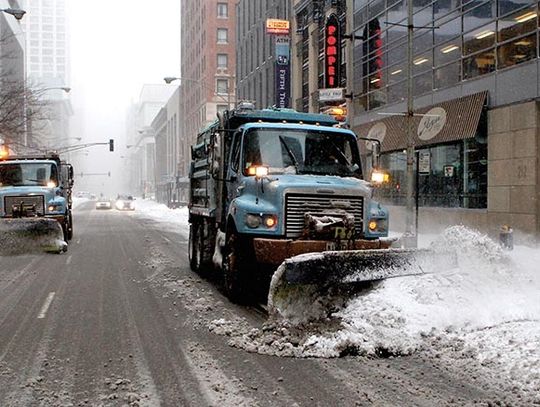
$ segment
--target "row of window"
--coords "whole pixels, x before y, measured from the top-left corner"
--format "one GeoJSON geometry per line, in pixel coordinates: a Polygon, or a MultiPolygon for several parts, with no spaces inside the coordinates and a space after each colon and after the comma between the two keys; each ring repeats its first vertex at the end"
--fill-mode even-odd
{"type": "MultiPolygon", "coordinates": [[[[538,2],[522,2],[512,8],[508,3],[500,1],[463,1],[462,7],[469,6],[464,13],[451,15],[445,23],[437,26],[435,21],[424,21],[429,27],[434,26],[434,30],[416,30],[413,40],[413,50],[414,54],[412,70],[414,95],[416,96],[454,85],[460,82],[538,58],[538,2]],[[476,11],[474,22],[467,23],[465,17],[476,11]],[[495,18],[498,12],[505,13],[503,17],[495,18]]],[[[365,40],[355,47],[355,93],[363,95],[357,103],[359,109],[373,109],[385,104],[402,100],[406,95],[407,65],[407,37],[404,29],[371,29],[371,27],[383,27],[383,22],[376,18],[369,22],[363,30],[365,40]]],[[[447,5],[456,4],[455,0],[449,1],[447,5]]],[[[429,8],[439,2],[430,3],[429,8]]]]}

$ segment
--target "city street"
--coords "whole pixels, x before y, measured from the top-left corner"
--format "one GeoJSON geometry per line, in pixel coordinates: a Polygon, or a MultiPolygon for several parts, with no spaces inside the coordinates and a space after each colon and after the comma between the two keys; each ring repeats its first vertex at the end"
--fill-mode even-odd
{"type": "Polygon", "coordinates": [[[267,320],[264,311],[256,307],[241,307],[231,304],[221,292],[219,282],[203,280],[188,269],[186,253],[186,235],[161,230],[158,223],[118,211],[95,211],[93,202],[85,202],[75,210],[75,237],[66,254],[1,258],[0,277],[0,406],[141,405],[154,406],[205,405],[220,406],[407,405],[430,406],[443,404],[480,405],[507,400],[499,384],[486,377],[466,374],[439,359],[419,355],[383,358],[354,356],[330,359],[305,359],[260,355],[229,346],[227,336],[208,331],[213,320],[237,320],[257,329],[267,320]]]}

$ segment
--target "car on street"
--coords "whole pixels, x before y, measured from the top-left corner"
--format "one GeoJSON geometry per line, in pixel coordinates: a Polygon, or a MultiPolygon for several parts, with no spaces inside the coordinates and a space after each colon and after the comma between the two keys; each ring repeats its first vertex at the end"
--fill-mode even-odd
{"type": "Polygon", "coordinates": [[[126,210],[131,211],[135,210],[134,200],[133,196],[129,195],[118,195],[115,204],[116,209],[122,211],[126,210]]]}
{"type": "Polygon", "coordinates": [[[98,199],[95,205],[95,208],[98,209],[103,209],[108,210],[112,209],[112,203],[110,199],[102,197],[98,199]]]}

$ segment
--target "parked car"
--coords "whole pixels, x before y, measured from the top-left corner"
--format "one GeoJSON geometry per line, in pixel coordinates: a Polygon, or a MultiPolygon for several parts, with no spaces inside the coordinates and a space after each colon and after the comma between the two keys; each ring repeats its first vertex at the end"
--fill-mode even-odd
{"type": "Polygon", "coordinates": [[[111,200],[107,198],[102,197],[98,199],[95,206],[96,209],[104,209],[108,210],[112,209],[112,204],[111,200]]]}
{"type": "Polygon", "coordinates": [[[129,195],[118,195],[117,199],[116,200],[115,206],[117,210],[127,210],[131,211],[135,210],[134,200],[133,196],[129,195]]]}

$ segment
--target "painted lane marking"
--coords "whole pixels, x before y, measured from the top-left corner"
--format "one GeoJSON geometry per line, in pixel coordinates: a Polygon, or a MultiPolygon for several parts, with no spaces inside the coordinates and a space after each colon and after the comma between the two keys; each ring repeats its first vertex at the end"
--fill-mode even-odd
{"type": "Polygon", "coordinates": [[[82,239],[78,239],[76,243],[76,244],[80,244],[81,240],[82,239]]]}
{"type": "Polygon", "coordinates": [[[50,292],[45,301],[43,305],[37,318],[40,319],[41,319],[45,318],[47,311],[53,300],[55,295],[55,292],[50,292]]]}
{"type": "Polygon", "coordinates": [[[72,260],[72,255],[69,255],[66,260],[66,265],[70,265],[72,260]]]}
{"type": "Polygon", "coordinates": [[[171,242],[171,240],[164,236],[161,237],[166,241],[166,242],[170,244],[171,242]]]}

